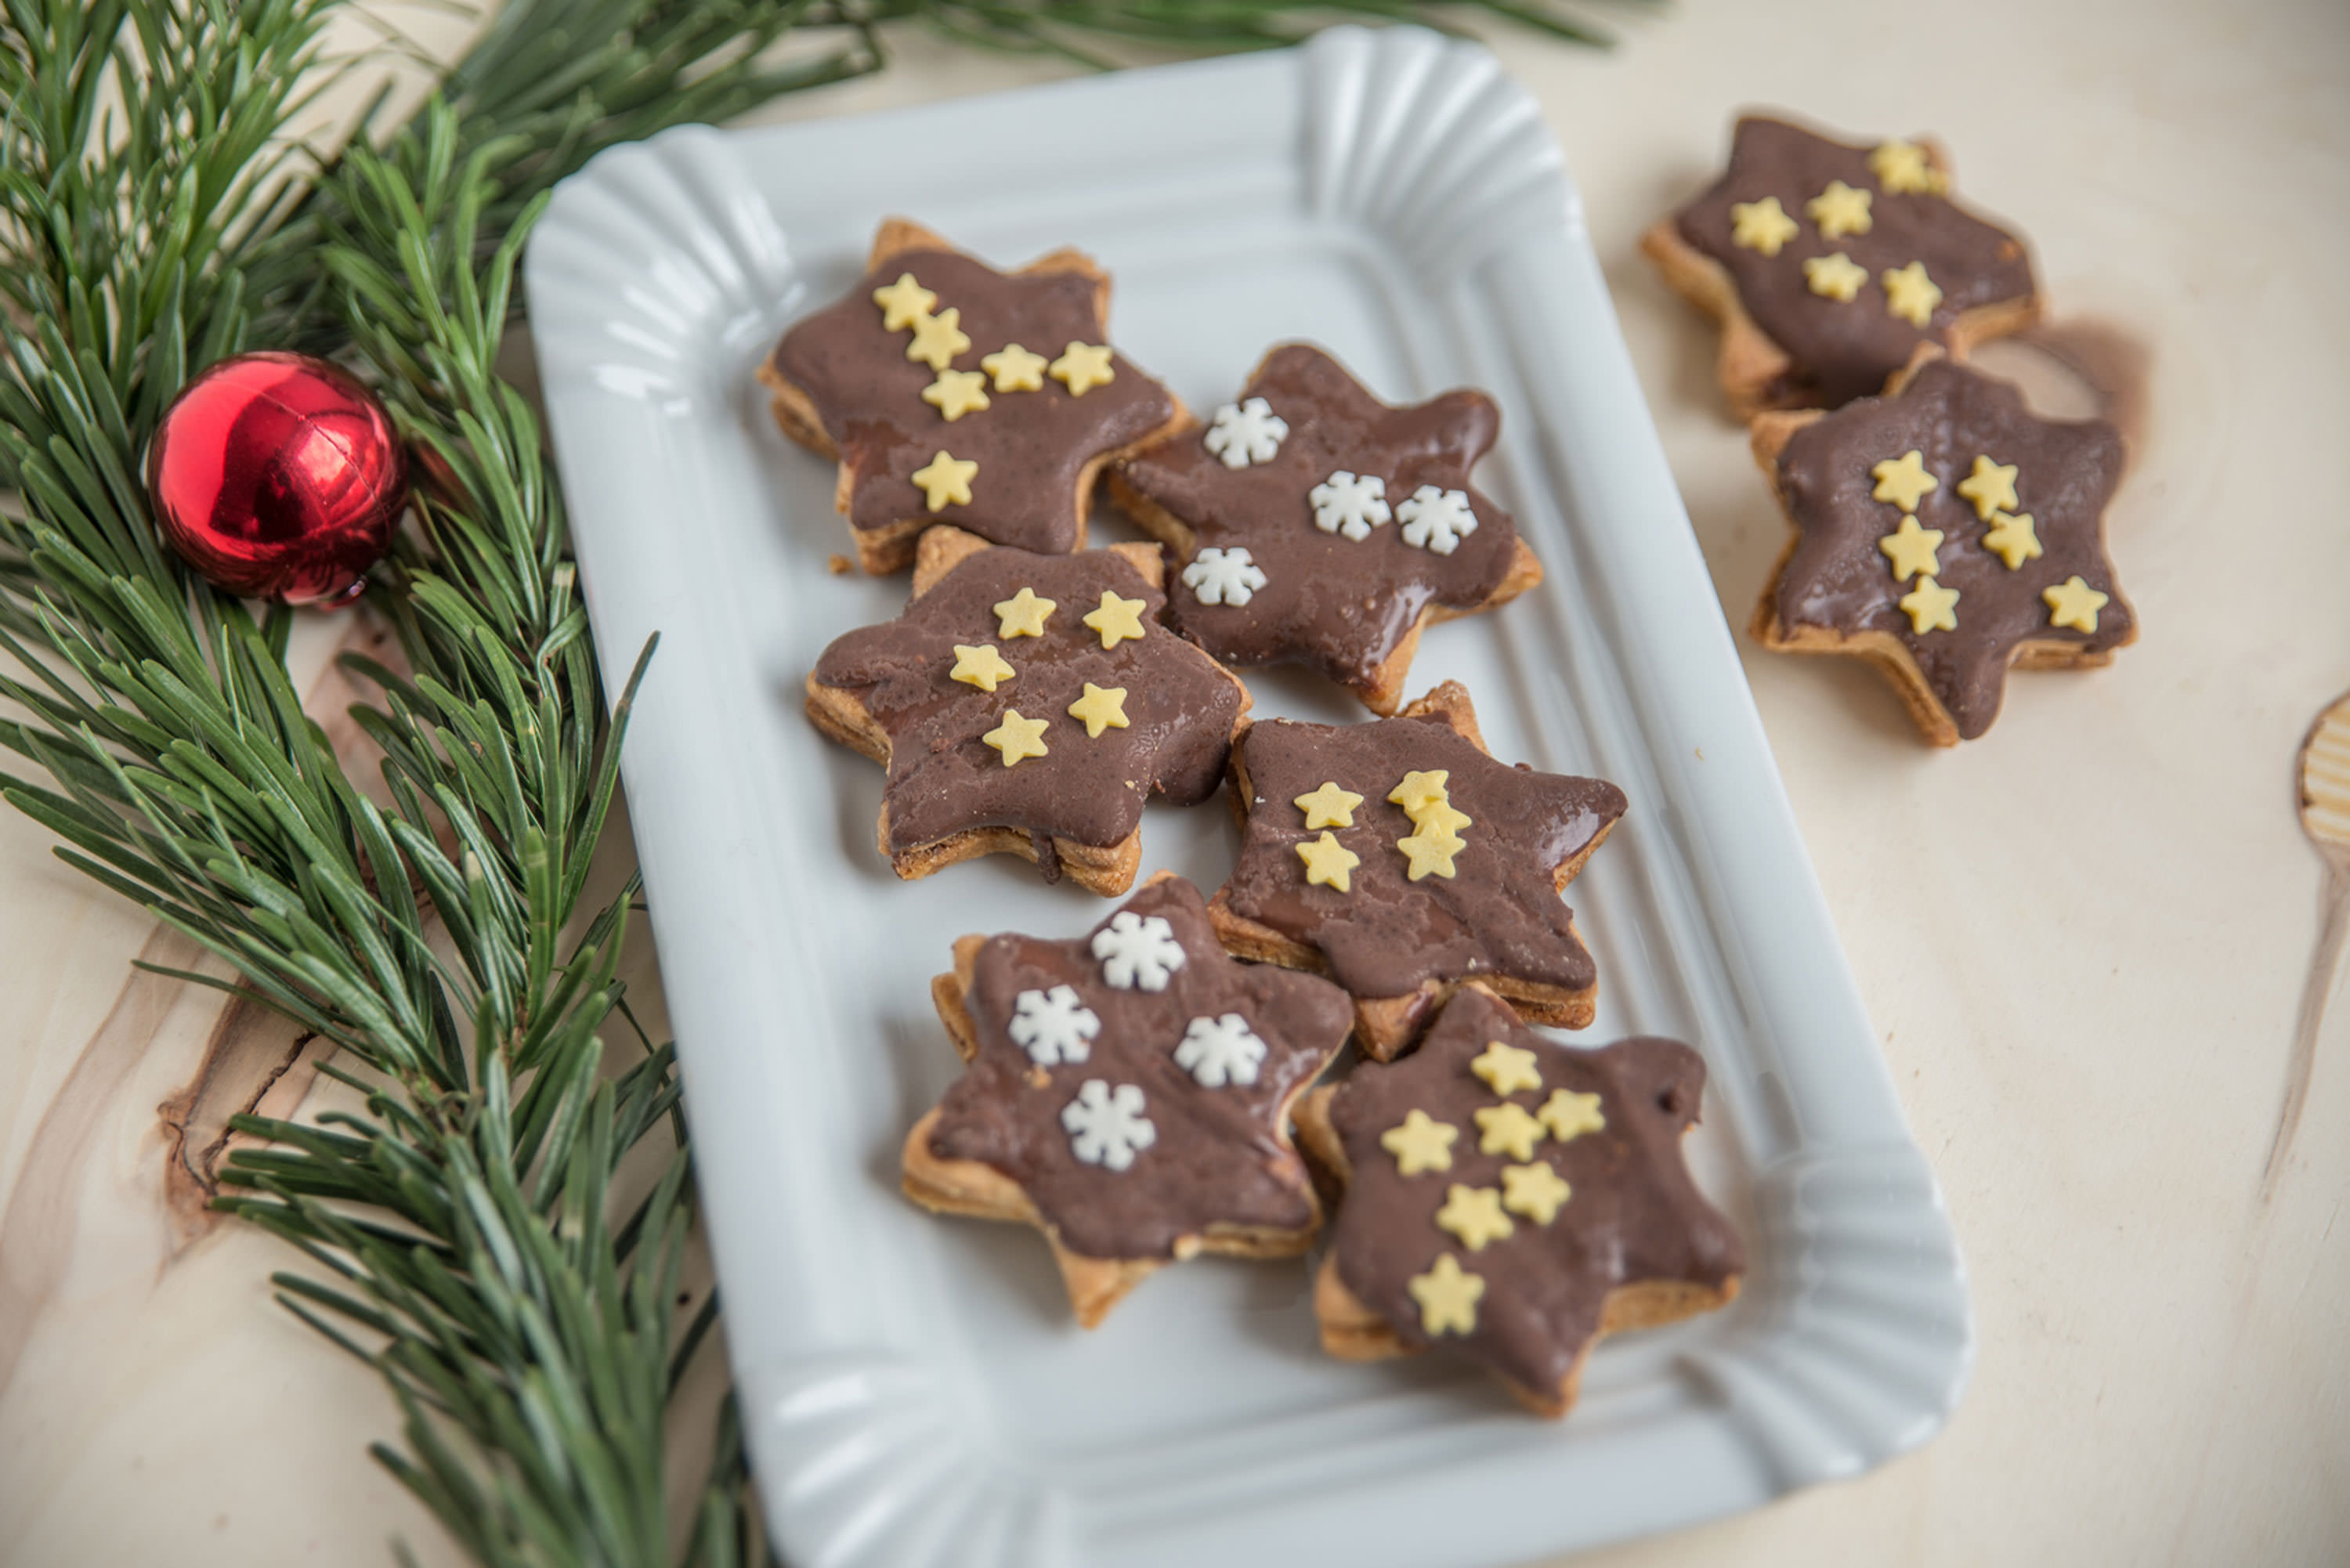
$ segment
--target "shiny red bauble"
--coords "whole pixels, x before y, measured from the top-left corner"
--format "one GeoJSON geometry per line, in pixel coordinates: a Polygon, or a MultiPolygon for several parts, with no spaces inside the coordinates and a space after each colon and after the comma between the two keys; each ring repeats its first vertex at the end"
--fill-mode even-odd
{"type": "Polygon", "coordinates": [[[354,378],[330,363],[291,352],[262,351],[223,359],[194,379],[165,412],[149,451],[148,483],[157,522],[171,546],[206,580],[234,595],[298,605],[348,603],[364,591],[366,571],[387,551],[408,493],[403,450],[386,410],[354,378]]]}

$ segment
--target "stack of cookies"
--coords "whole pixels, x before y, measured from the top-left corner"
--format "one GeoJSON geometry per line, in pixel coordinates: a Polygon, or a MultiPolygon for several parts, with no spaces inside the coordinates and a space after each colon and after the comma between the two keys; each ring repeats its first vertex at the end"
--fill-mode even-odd
{"type": "Polygon", "coordinates": [[[1674,286],[1721,322],[1720,379],[1794,533],[1752,619],[1752,635],[1773,649],[1860,655],[1887,671],[1927,740],[1942,746],[1981,736],[1998,714],[2007,669],[2103,666],[2137,631],[2103,545],[2103,515],[2122,474],[2122,439],[2108,423],[2049,421],[2031,414],[2017,389],[1967,365],[1970,348],[2033,326],[2043,308],[2023,242],[1955,198],[1948,157],[1929,140],[1849,144],[1775,118],[1748,117],[1736,123],[1728,169],[1709,191],[1648,231],[1642,246],[1674,286]]]}
{"type": "Polygon", "coordinates": [[[996,851],[1124,905],[1079,937],[967,936],[932,998],[966,1072],[905,1140],[904,1190],[931,1210],[1023,1221],[1044,1231],[1087,1327],[1155,1269],[1201,1251],[1285,1259],[1325,1242],[1313,1301],[1329,1352],[1355,1359],[1454,1346],[1543,1413],[1564,1414],[1597,1337],[1719,1307],[1736,1295],[1744,1265],[1739,1237],[1690,1180],[1679,1142],[1698,1116],[1705,1069],[1689,1046],[1648,1038],[1573,1050],[1535,1029],[1590,1024],[1598,970],[1560,896],[1627,809],[1621,789],[1495,760],[1457,682],[1405,701],[1410,662],[1430,624],[1496,608],[1541,580],[1541,563],[1470,471],[1497,438],[1499,409],[1475,390],[1389,407],[1316,347],[1278,346],[1206,423],[1108,344],[1107,275],[1067,249],[1003,274],[912,223],[891,221],[850,293],[792,327],[760,370],[785,432],[839,462],[837,496],[867,571],[913,570],[906,610],[835,639],[806,680],[807,711],[820,731],[884,766],[879,849],[908,880],[996,851]],[[1237,861],[1213,897],[1165,872],[1135,888],[1146,800],[1200,805],[1222,787],[1242,828],[1237,861]],[[1351,725],[1251,721],[1241,666],[1302,664],[1356,694],[1374,717],[1351,725]],[[1084,548],[1097,489],[1106,488],[1154,543],[1084,548]],[[1357,1063],[1338,1083],[1315,1085],[1352,1040],[1357,1063]]]}

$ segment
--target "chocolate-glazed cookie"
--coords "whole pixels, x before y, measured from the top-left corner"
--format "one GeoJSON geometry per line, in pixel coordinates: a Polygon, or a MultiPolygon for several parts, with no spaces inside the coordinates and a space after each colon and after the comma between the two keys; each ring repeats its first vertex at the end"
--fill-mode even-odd
{"type": "Polygon", "coordinates": [[[1186,415],[1173,394],[1107,347],[1107,275],[1086,254],[1060,249],[1014,273],[1000,273],[917,224],[892,218],[878,233],[866,275],[841,299],[791,327],[760,371],[784,432],[840,462],[837,505],[848,515],[864,569],[879,574],[911,565],[919,534],[943,521],[1000,544],[1046,553],[1082,547],[1097,476],[1104,464],[1178,426],[1186,415]]]}
{"type": "Polygon", "coordinates": [[[2030,326],[2040,307],[2023,243],[1952,200],[1944,157],[1932,142],[1843,143],[1779,119],[1751,116],[1738,120],[1728,170],[1707,192],[1648,232],[1642,246],[1680,292],[1721,320],[1723,335],[1719,369],[1722,384],[1742,419],[1773,408],[1834,406],[1879,391],[1924,342],[1962,355],[1970,346],[2030,326]]]}
{"type": "Polygon", "coordinates": [[[1320,1222],[1319,1204],[1287,1131],[1290,1106],[1344,1044],[1351,1014],[1345,994],[1321,979],[1235,961],[1220,948],[1195,887],[1162,872],[1086,938],[1064,941],[1014,935],[963,938],[955,944],[955,970],[933,981],[934,1002],[968,1069],[904,1142],[904,1190],[929,1209],[1034,1223],[1047,1235],[1081,1324],[1095,1327],[1127,1292],[1159,1266],[1204,1251],[1248,1257],[1291,1257],[1305,1251],[1320,1222]]]}
{"type": "Polygon", "coordinates": [[[1985,733],[2000,710],[2007,669],[2100,666],[2136,637],[2135,615],[2119,590],[2103,540],[2103,516],[2124,472],[2123,441],[2109,423],[2046,421],[2030,414],[2015,388],[1927,352],[1890,393],[1830,412],[1767,415],[1753,426],[1752,446],[1795,532],[1752,620],[1752,635],[1773,649],[1860,655],[1886,670],[1928,740],[1945,746],[1985,733]]]}
{"type": "Polygon", "coordinates": [[[1275,348],[1208,427],[1184,430],[1112,468],[1109,489],[1123,508],[1186,565],[1170,594],[1169,621],[1230,665],[1301,662],[1355,691],[1375,712],[1394,712],[1422,630],[1429,623],[1497,607],[1541,580],[1541,566],[1505,511],[1469,483],[1469,470],[1496,440],[1500,410],[1484,393],[1460,389],[1419,404],[1393,408],[1374,397],[1335,358],[1309,344],[1275,348]]]}
{"type": "Polygon", "coordinates": [[[889,771],[878,835],[899,876],[911,879],[982,853],[1010,852],[1035,860],[1049,882],[1065,873],[1089,890],[1114,897],[1130,888],[1139,857],[1139,820],[1152,792],[1188,805],[1213,794],[1249,697],[1238,679],[1156,619],[1164,604],[1158,549],[1140,544],[1058,556],[991,546],[974,535],[941,526],[923,536],[910,606],[894,620],[847,633],[827,648],[806,682],[808,713],[824,733],[883,763],[889,771]]]}
{"type": "Polygon", "coordinates": [[[1595,1010],[1596,968],[1559,895],[1627,809],[1623,792],[1605,781],[1543,774],[1498,763],[1485,749],[1467,691],[1449,681],[1391,718],[1346,727],[1274,720],[1249,726],[1232,749],[1233,802],[1243,815],[1243,846],[1233,871],[1210,907],[1226,947],[1243,957],[1327,972],[1356,998],[1357,1036],[1367,1054],[1384,1060],[1409,1047],[1440,1004],[1463,981],[1478,977],[1535,1022],[1585,1027],[1595,1010]]]}
{"type": "Polygon", "coordinates": [[[1574,1403],[1589,1347],[1605,1334],[1659,1324],[1726,1304],[1740,1290],[1744,1253],[1736,1231],[1694,1187],[1681,1157],[1680,1137],[1697,1121],[1706,1070],[1695,1051],[1674,1041],[1640,1037],[1596,1050],[1569,1048],[1543,1038],[1480,985],[1455,994],[1416,1054],[1399,1064],[1361,1065],[1340,1085],[1315,1090],[1298,1111],[1299,1134],[1310,1156],[1346,1189],[1315,1290],[1325,1348],[1346,1359],[1372,1359],[1457,1344],[1535,1410],[1555,1418],[1574,1403]]]}

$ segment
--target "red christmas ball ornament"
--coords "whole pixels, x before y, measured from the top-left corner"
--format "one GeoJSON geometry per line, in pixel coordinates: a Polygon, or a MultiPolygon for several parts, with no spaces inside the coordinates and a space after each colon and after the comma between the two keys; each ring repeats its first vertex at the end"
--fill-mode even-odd
{"type": "Polygon", "coordinates": [[[349,603],[363,591],[366,572],[387,550],[407,495],[403,449],[385,410],[352,376],[328,362],[292,352],[263,351],[230,358],[207,369],[187,386],[164,414],[149,451],[148,483],[158,524],[172,547],[206,580],[233,594],[299,605],[349,603]]]}

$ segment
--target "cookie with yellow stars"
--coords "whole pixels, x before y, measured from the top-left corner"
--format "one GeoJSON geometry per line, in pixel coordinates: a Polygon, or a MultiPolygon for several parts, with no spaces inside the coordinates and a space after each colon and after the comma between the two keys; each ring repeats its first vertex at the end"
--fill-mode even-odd
{"type": "Polygon", "coordinates": [[[1120,1298],[1159,1266],[1203,1252],[1268,1259],[1302,1254],[1321,1223],[1321,1207],[1288,1132],[1291,1106],[1344,1044],[1351,1012],[1338,988],[1311,976],[1238,962],[1222,952],[1193,885],[1163,871],[1088,935],[1068,941],[1019,935],[966,936],[954,944],[954,971],[933,981],[932,999],[966,1069],[904,1140],[903,1190],[929,1210],[1035,1224],[1049,1241],[1080,1324],[1096,1327],[1120,1298]]]}
{"type": "Polygon", "coordinates": [[[1274,720],[1248,726],[1232,751],[1232,801],[1243,820],[1243,845],[1232,872],[1210,906],[1226,947],[1242,957],[1329,974],[1356,999],[1357,1042],[1382,1061],[1409,1048],[1444,1001],[1465,981],[1478,979],[1534,1021],[1578,1029],[1592,1020],[1598,972],[1560,895],[1627,809],[1624,793],[1605,781],[1544,774],[1500,763],[1487,752],[1467,691],[1448,681],[1392,717],[1346,727],[1274,720]]]}
{"type": "Polygon", "coordinates": [[[1835,406],[1880,390],[1924,343],[1962,357],[1973,345],[2022,329],[2037,318],[2041,302],[2022,241],[1951,198],[1947,157],[1927,140],[1850,144],[1777,119],[1751,115],[1737,121],[1727,171],[1709,191],[1647,232],[1642,247],[1677,289],[1721,324],[1719,379],[1741,419],[1772,409],[1835,406]]]}
{"type": "Polygon", "coordinates": [[[1422,633],[1430,624],[1496,607],[1540,581],[1543,570],[1505,510],[1470,483],[1469,470],[1497,439],[1500,410],[1483,392],[1455,389],[1426,402],[1393,407],[1378,400],[1330,355],[1308,344],[1287,344],[1268,353],[1234,402],[1219,409],[1211,425],[1186,429],[1110,470],[1109,491],[1122,508],[1185,565],[1170,597],[1169,622],[1232,666],[1301,663],[1355,691],[1374,712],[1395,711],[1422,633]]]}
{"type": "Polygon", "coordinates": [[[806,682],[807,711],[822,732],[886,766],[879,845],[900,877],[916,878],[976,855],[1010,852],[1035,861],[1048,882],[1064,876],[1105,897],[1125,893],[1139,866],[1142,805],[1154,792],[1188,805],[1214,793],[1250,699],[1240,680],[1158,620],[1165,603],[1159,549],[1140,543],[1057,556],[997,546],[957,528],[937,527],[923,535],[909,607],[894,620],[847,633],[827,648],[806,682]]]}
{"type": "Polygon", "coordinates": [[[1886,670],[1929,742],[1944,746],[1984,734],[2000,711],[2007,670],[2102,666],[2137,634],[2134,614],[2118,588],[2104,541],[2104,515],[2124,472],[2123,441],[2109,423],[2048,421],[2031,414],[2015,388],[1925,350],[1886,396],[1857,400],[1834,411],[1766,414],[1752,426],[1752,445],[1794,532],[1752,620],[1752,635],[1773,649],[1863,656],[1886,670]]]}
{"type": "Polygon", "coordinates": [[[999,272],[918,224],[894,218],[881,224],[864,275],[841,299],[791,327],[759,371],[785,433],[839,462],[836,505],[847,515],[864,570],[882,574],[911,566],[921,530],[947,522],[995,543],[1046,553],[1081,548],[1098,475],[1106,464],[1183,423],[1180,400],[1107,346],[1108,275],[1078,251],[1059,249],[1013,273],[999,272]]]}
{"type": "Polygon", "coordinates": [[[1538,1413],[1556,1418],[1574,1404],[1588,1350],[1604,1334],[1665,1324],[1725,1305],[1739,1293],[1744,1264],[1741,1237],[1693,1183],[1679,1146],[1698,1116],[1706,1072],[1696,1052],[1674,1041],[1638,1037],[1597,1049],[1568,1048],[1542,1037],[1481,984],[1469,984],[1451,999],[1417,1053],[1397,1064],[1362,1064],[1340,1084],[1315,1089],[1297,1108],[1299,1142],[1342,1195],[1313,1293],[1325,1350],[1346,1360],[1370,1360],[1443,1347],[1464,1352],[1538,1413]],[[1478,1069],[1498,1051],[1522,1053],[1527,1066],[1503,1077],[1478,1069]],[[1498,1141],[1480,1127],[1507,1124],[1514,1136],[1498,1141]]]}

